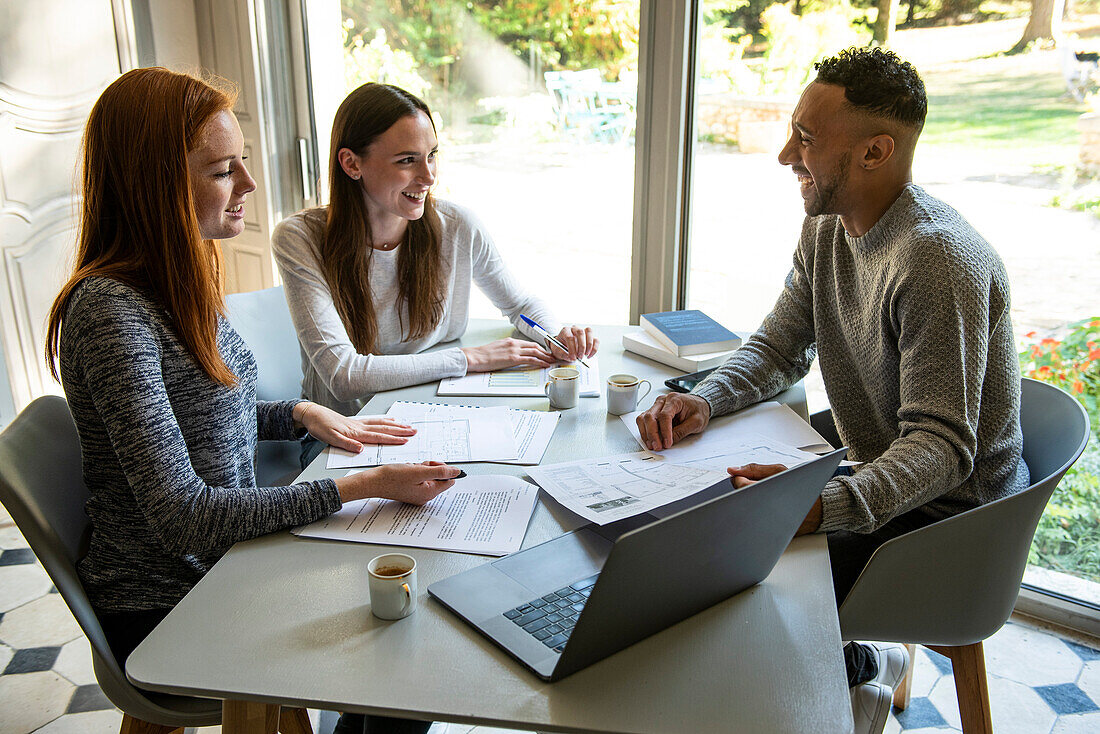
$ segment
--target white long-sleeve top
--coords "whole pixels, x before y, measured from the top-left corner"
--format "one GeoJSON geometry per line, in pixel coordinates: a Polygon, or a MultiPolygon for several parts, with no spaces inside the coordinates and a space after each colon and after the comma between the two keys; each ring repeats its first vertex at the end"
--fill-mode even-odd
{"type": "Polygon", "coordinates": [[[434,201],[441,220],[445,285],[443,317],[432,332],[418,339],[409,339],[401,325],[409,320],[400,308],[396,268],[399,249],[373,252],[370,268],[371,295],[378,328],[373,354],[358,354],[338,313],[320,264],[319,253],[326,213],[324,207],[302,211],[281,222],[272,233],[272,246],[301,348],[303,397],[348,415],[354,415],[374,393],[466,374],[466,355],[457,347],[421,354],[425,349],[461,337],[468,325],[471,284],[475,284],[520,332],[542,344],[542,338],[521,321],[520,314],[529,316],[553,334],[561,328],[545,304],[523,289],[506,267],[485,227],[468,209],[446,201],[434,201]]]}

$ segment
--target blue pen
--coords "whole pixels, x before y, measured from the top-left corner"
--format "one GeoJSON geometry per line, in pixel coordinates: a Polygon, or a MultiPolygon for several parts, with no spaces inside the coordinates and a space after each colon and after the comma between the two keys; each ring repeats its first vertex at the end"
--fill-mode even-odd
{"type": "MultiPolygon", "coordinates": [[[[570,350],[537,323],[526,316],[521,314],[520,317],[526,324],[542,333],[545,337],[549,341],[560,348],[564,353],[568,354],[570,350]]],[[[587,368],[590,366],[582,359],[578,358],[578,361],[587,368]]]]}

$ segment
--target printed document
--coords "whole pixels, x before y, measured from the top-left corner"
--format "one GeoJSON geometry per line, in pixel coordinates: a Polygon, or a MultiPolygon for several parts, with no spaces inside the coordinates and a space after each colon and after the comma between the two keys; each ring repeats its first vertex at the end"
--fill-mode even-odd
{"type": "Polygon", "coordinates": [[[581,397],[599,397],[601,390],[598,359],[594,356],[584,358],[590,366],[586,367],[578,362],[558,364],[550,368],[524,368],[520,367],[486,373],[471,373],[461,377],[441,379],[437,392],[438,396],[498,396],[537,397],[545,395],[545,385],[549,381],[548,370],[557,367],[575,367],[580,373],[579,393],[581,397]]]}
{"type": "Polygon", "coordinates": [[[367,445],[357,454],[333,447],[328,448],[327,469],[373,466],[392,463],[415,463],[432,460],[450,463],[482,461],[516,460],[519,456],[508,407],[475,408],[404,402],[396,402],[387,413],[388,416],[409,424],[418,431],[403,445],[367,445]]]}
{"type": "MultiPolygon", "coordinates": [[[[728,445],[733,441],[739,442],[749,435],[756,437],[761,436],[780,445],[788,447],[792,446],[807,451],[832,450],[831,446],[813,428],[788,406],[773,401],[756,404],[730,415],[712,419],[703,433],[686,437],[670,448],[658,452],[669,460],[679,463],[685,458],[689,459],[700,454],[715,454],[717,449],[728,445]]],[[[642,410],[623,415],[621,419],[636,441],[643,447],[636,419],[642,410]]]]}
{"type": "Polygon", "coordinates": [[[422,506],[374,498],[346,503],[338,512],[313,523],[293,529],[299,536],[502,556],[519,550],[537,501],[538,488],[516,477],[492,475],[478,475],[457,480],[454,486],[422,506]]]}
{"type": "Polygon", "coordinates": [[[601,525],[635,515],[688,496],[708,487],[729,476],[725,471],[702,466],[677,465],[647,451],[540,466],[528,470],[528,474],[556,500],[569,510],[592,522],[601,525]]]}
{"type": "MultiPolygon", "coordinates": [[[[558,412],[523,410],[504,408],[507,412],[507,421],[510,426],[516,447],[514,458],[482,460],[521,465],[535,465],[539,463],[552,437],[560,416],[558,412]]],[[[498,422],[497,429],[502,428],[499,424],[502,406],[488,407],[456,405],[407,401],[397,401],[390,406],[387,416],[405,422],[426,417],[484,415],[487,410],[494,421],[498,422]]]]}
{"type": "Polygon", "coordinates": [[[669,457],[669,450],[652,454],[679,465],[700,468],[726,473],[727,467],[742,466],[752,463],[761,464],[780,464],[790,468],[815,458],[817,455],[776,441],[761,434],[743,432],[719,445],[714,443],[693,447],[690,453],[679,453],[669,457]]]}
{"type": "Polygon", "coordinates": [[[560,418],[560,413],[529,410],[510,409],[510,417],[517,446],[519,458],[514,460],[503,460],[498,462],[519,465],[536,465],[540,463],[560,418]]]}

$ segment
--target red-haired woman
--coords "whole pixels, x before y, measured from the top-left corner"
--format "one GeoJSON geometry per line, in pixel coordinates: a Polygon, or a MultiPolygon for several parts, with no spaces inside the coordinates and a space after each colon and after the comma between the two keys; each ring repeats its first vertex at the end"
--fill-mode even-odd
{"type": "MultiPolygon", "coordinates": [[[[428,106],[417,97],[392,85],[368,83],[350,93],[336,112],[331,138],[329,206],[297,213],[277,226],[271,241],[303,352],[303,395],[343,413],[354,414],[373,393],[444,378],[514,366],[547,366],[557,359],[570,360],[594,355],[599,344],[590,329],[576,326],[561,328],[546,306],[523,289],[506,268],[484,226],[467,208],[433,198],[438,140],[428,106]],[[520,332],[537,341],[506,339],[483,345],[421,353],[434,345],[461,337],[467,326],[471,285],[477,285],[520,332]],[[564,354],[521,320],[521,313],[537,321],[569,349],[564,354]]],[[[513,195],[505,181],[501,186],[502,198],[513,195]]]]}
{"type": "Polygon", "coordinates": [[[215,240],[236,236],[243,228],[243,206],[255,183],[245,168],[242,135],[232,110],[235,93],[183,74],[155,67],[130,71],[111,84],[93,107],[83,141],[81,223],[75,271],[54,302],[48,325],[47,360],[56,377],[58,369],[80,437],[92,535],[88,552],[77,569],[120,663],[233,543],[321,518],[350,500],[376,496],[423,504],[450,486],[459,470],[441,464],[386,466],[346,477],[278,487],[255,487],[253,460],[257,439],[292,438],[303,430],[331,444],[358,451],[362,442],[400,441],[412,431],[391,422],[351,419],[308,401],[256,402],[254,357],[224,318],[215,240]]]}

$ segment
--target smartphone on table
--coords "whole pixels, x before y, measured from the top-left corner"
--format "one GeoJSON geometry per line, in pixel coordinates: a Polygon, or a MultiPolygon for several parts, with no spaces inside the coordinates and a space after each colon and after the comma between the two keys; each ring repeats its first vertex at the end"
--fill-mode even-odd
{"type": "Polygon", "coordinates": [[[673,391],[684,393],[689,392],[707,376],[716,369],[716,367],[667,379],[664,384],[673,391]]]}

